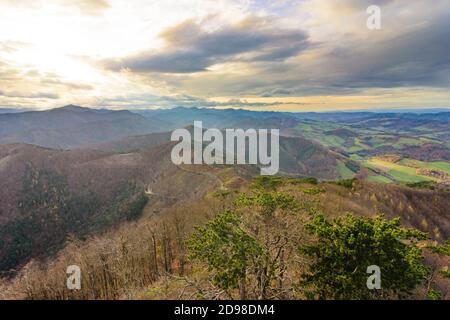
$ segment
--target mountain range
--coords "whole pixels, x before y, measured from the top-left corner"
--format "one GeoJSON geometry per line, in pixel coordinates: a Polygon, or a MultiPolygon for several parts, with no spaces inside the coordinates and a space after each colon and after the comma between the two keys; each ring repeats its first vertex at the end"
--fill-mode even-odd
{"type": "Polygon", "coordinates": [[[0,142],[2,144],[19,142],[60,149],[68,149],[115,139],[119,139],[128,136],[160,131],[164,128],[158,120],[150,119],[129,111],[96,110],[74,106],[66,106],[66,107],[54,109],[47,111],[32,111],[17,113],[8,113],[0,115],[0,142]]]}
{"type": "Polygon", "coordinates": [[[313,177],[325,182],[356,178],[364,182],[359,193],[364,195],[350,200],[342,189],[328,186],[327,197],[341,209],[372,213],[377,207],[392,216],[401,216],[406,224],[431,232],[437,241],[450,235],[448,212],[444,209],[449,202],[448,184],[449,166],[449,133],[450,112],[423,114],[401,113],[291,113],[189,108],[137,111],[118,111],[70,106],[50,110],[0,114],[0,271],[11,274],[32,259],[49,258],[63,248],[72,236],[82,239],[107,231],[121,223],[159,214],[168,208],[181,207],[220,192],[237,189],[247,184],[259,171],[253,166],[209,166],[205,165],[177,166],[170,161],[170,153],[174,143],[170,141],[170,131],[177,128],[192,127],[193,121],[203,121],[204,128],[280,128],[280,175],[295,178],[313,177]]]}

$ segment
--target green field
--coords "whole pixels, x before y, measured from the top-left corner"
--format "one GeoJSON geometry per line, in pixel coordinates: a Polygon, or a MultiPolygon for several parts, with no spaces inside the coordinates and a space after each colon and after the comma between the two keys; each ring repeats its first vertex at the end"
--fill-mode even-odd
{"type": "MultiPolygon", "coordinates": [[[[396,163],[383,160],[375,157],[363,162],[364,166],[377,172],[382,172],[397,182],[411,183],[425,181],[432,181],[439,182],[439,179],[423,175],[417,174],[417,168],[421,168],[436,169],[448,172],[450,163],[444,162],[430,162],[430,163],[409,159],[403,159],[396,163]]],[[[379,175],[378,176],[370,177],[370,180],[374,181],[376,180],[381,181],[387,177],[383,176],[381,179],[379,175]]]]}
{"type": "Polygon", "coordinates": [[[384,176],[380,175],[375,175],[377,176],[369,176],[367,179],[368,181],[382,183],[390,183],[394,182],[390,179],[384,176]]]}
{"type": "Polygon", "coordinates": [[[446,172],[450,175],[450,163],[448,162],[444,162],[440,161],[438,162],[432,162],[431,165],[432,167],[446,172]]]}
{"type": "MultiPolygon", "coordinates": [[[[450,162],[441,161],[427,162],[404,158],[399,161],[387,159],[376,155],[383,155],[387,152],[393,152],[393,154],[402,154],[405,149],[407,154],[408,148],[416,148],[425,144],[433,143],[450,146],[450,142],[446,144],[440,137],[439,132],[435,133],[434,130],[426,127],[418,129],[411,127],[403,127],[399,129],[388,120],[385,122],[385,126],[369,126],[363,123],[360,127],[349,123],[344,124],[326,120],[320,120],[302,119],[296,128],[297,134],[340,153],[346,158],[372,170],[374,175],[370,176],[367,180],[385,183],[412,183],[426,181],[442,183],[448,178],[429,176],[424,172],[417,173],[419,168],[442,171],[450,175],[450,162]],[[393,147],[397,151],[389,151],[393,147]]],[[[357,172],[353,172],[345,165],[346,161],[342,159],[337,162],[337,170],[339,178],[346,179],[354,177],[357,172]]]]}
{"type": "Polygon", "coordinates": [[[388,129],[381,127],[372,127],[370,128],[356,127],[349,124],[341,124],[331,121],[303,119],[297,126],[296,130],[300,135],[317,142],[325,146],[344,151],[350,155],[355,154],[362,156],[366,155],[368,150],[373,150],[390,147],[400,150],[411,147],[417,147],[427,143],[431,143],[442,144],[443,142],[430,129],[424,130],[410,130],[406,132],[396,130],[392,128],[388,129]],[[338,133],[342,129],[345,133],[338,133]]]}
{"type": "Polygon", "coordinates": [[[411,159],[403,159],[398,162],[399,164],[411,167],[419,168],[423,168],[434,169],[446,172],[450,175],[450,163],[448,162],[441,161],[431,162],[425,162],[417,160],[411,159]]]}
{"type": "Polygon", "coordinates": [[[406,146],[419,146],[423,144],[423,142],[419,140],[421,139],[406,138],[402,137],[398,139],[397,142],[392,145],[394,148],[399,149],[400,149],[406,146]]]}
{"type": "Polygon", "coordinates": [[[337,161],[337,166],[340,178],[341,179],[350,179],[354,177],[355,173],[346,166],[344,162],[340,161],[337,161]]]}

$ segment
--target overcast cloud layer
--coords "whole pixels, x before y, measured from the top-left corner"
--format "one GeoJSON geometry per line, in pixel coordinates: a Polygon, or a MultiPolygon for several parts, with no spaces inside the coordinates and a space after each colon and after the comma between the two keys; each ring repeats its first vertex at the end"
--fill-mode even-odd
{"type": "Polygon", "coordinates": [[[118,108],[150,108],[182,106],[254,108],[264,110],[316,110],[378,108],[450,107],[450,2],[445,0],[426,1],[414,0],[297,0],[234,1],[166,0],[155,1],[133,0],[59,0],[23,1],[0,0],[0,107],[48,108],[69,104],[118,108]],[[367,7],[373,4],[380,5],[382,12],[382,30],[370,30],[366,28],[367,7]]]}

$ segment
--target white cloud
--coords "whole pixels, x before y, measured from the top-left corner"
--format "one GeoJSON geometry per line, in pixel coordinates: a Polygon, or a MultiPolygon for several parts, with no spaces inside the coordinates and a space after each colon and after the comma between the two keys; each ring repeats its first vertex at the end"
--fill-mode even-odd
{"type": "MultiPolygon", "coordinates": [[[[321,0],[155,0],[58,0],[22,1],[0,0],[0,86],[5,94],[0,99],[1,105],[55,106],[67,103],[79,103],[85,105],[120,102],[120,106],[145,105],[143,99],[155,96],[167,97],[184,95],[197,96],[203,99],[218,97],[234,98],[261,97],[277,101],[277,96],[298,96],[363,95],[376,89],[409,93],[420,88],[431,95],[449,84],[450,46],[448,35],[450,16],[450,4],[444,0],[433,1],[433,5],[419,0],[346,0],[339,1],[321,0]],[[373,33],[366,28],[366,6],[377,3],[382,9],[382,30],[373,33]],[[116,69],[125,69],[118,73],[104,68],[100,62],[106,59],[116,62],[116,69]]],[[[419,99],[426,102],[426,94],[419,99]]],[[[169,105],[171,99],[162,99],[169,105]]]]}

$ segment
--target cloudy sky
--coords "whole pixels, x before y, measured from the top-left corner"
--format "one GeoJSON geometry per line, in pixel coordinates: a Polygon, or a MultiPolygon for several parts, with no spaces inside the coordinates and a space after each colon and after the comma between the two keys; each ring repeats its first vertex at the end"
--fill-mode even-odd
{"type": "Polygon", "coordinates": [[[399,108],[450,108],[450,1],[444,0],[230,0],[0,0],[0,107],[29,108],[42,109],[72,104],[90,107],[125,108],[150,108],[182,106],[213,107],[217,108],[236,107],[259,110],[308,111],[313,110],[399,108]],[[381,30],[370,30],[366,27],[367,7],[374,4],[381,8],[381,30]]]}

